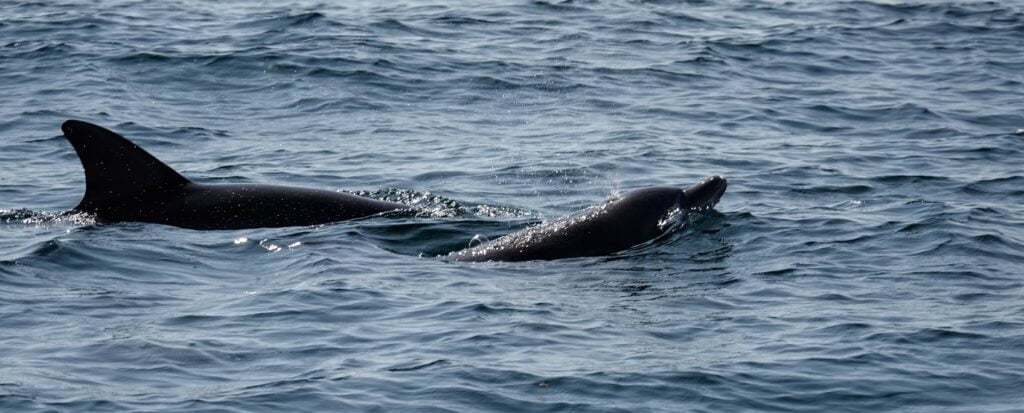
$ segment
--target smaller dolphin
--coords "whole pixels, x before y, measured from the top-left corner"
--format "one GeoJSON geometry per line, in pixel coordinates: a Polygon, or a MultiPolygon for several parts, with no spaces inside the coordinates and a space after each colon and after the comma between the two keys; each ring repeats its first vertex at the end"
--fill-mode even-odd
{"type": "Polygon", "coordinates": [[[713,176],[684,190],[673,187],[651,187],[634,190],[617,199],[613,199],[575,214],[531,227],[473,247],[451,253],[440,258],[457,261],[510,261],[549,260],[565,258],[607,255],[628,249],[654,239],[666,233],[675,218],[690,211],[709,209],[717,204],[727,187],[726,179],[720,176],[713,176]]]}
{"type": "Polygon", "coordinates": [[[116,222],[129,221],[163,224],[192,229],[211,230],[314,225],[369,216],[388,211],[411,209],[411,206],[331,191],[305,188],[252,184],[232,184],[210,185],[192,182],[127,139],[107,129],[83,121],[68,120],[62,126],[63,133],[77,153],[84,169],[86,185],[84,197],[72,211],[94,214],[98,222],[116,222]]]}

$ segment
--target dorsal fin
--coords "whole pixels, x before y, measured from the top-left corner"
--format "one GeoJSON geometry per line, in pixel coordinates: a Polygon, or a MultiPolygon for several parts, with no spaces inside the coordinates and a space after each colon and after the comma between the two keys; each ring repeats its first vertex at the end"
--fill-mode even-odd
{"type": "Polygon", "coordinates": [[[136,210],[143,204],[157,201],[172,192],[176,192],[190,181],[127,139],[107,129],[83,121],[69,120],[62,124],[63,133],[73,146],[79,157],[85,171],[86,189],[83,199],[75,209],[80,211],[106,215],[136,210]]]}

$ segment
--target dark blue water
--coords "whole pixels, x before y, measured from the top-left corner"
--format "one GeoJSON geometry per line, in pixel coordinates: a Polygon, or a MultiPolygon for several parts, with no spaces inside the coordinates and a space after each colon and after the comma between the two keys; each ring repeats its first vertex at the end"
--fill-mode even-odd
{"type": "Polygon", "coordinates": [[[0,393],[1,411],[742,411],[1024,411],[1024,130],[1024,21],[1024,5],[1015,2],[597,1],[356,3],[332,6],[311,2],[20,2],[0,1],[0,393]],[[427,213],[306,227],[205,232],[138,223],[95,225],[88,217],[59,215],[76,204],[85,190],[82,168],[58,126],[69,117],[91,121],[121,132],[195,181],[272,183],[349,191],[421,205],[427,213]],[[650,185],[686,186],[714,173],[729,177],[730,187],[716,211],[692,216],[680,231],[653,245],[610,257],[541,262],[468,264],[441,262],[430,257],[467,246],[477,233],[489,238],[601,202],[614,194],[650,185]]]}

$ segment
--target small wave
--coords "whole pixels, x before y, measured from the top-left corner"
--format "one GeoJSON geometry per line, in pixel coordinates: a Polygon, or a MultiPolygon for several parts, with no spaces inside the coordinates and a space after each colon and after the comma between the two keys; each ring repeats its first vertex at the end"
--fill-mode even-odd
{"type": "Polygon", "coordinates": [[[42,226],[47,225],[53,225],[63,223],[69,223],[78,226],[92,225],[95,224],[95,216],[85,213],[59,212],[59,213],[35,211],[27,209],[0,209],[0,223],[7,224],[16,224],[42,226]]]}
{"type": "Polygon", "coordinates": [[[572,0],[564,0],[559,2],[541,1],[533,1],[531,4],[535,7],[548,11],[561,12],[581,12],[589,10],[574,3],[577,3],[572,0]]]}
{"type": "Polygon", "coordinates": [[[486,217],[519,218],[536,216],[533,212],[518,208],[507,206],[477,205],[467,206],[453,199],[431,193],[397,188],[387,188],[373,191],[345,191],[355,195],[409,205],[417,209],[415,216],[430,218],[459,217],[471,214],[486,217]]]}
{"type": "Polygon", "coordinates": [[[817,194],[844,194],[857,195],[869,193],[875,189],[867,185],[815,185],[791,189],[790,191],[795,193],[812,195],[817,194]]]}
{"type": "Polygon", "coordinates": [[[493,24],[494,22],[489,20],[470,17],[446,15],[432,19],[432,22],[439,24],[458,26],[479,25],[484,25],[493,24]]]}
{"type": "Polygon", "coordinates": [[[319,12],[306,12],[300,13],[246,21],[236,24],[236,27],[241,28],[260,27],[279,30],[290,27],[299,27],[321,23],[332,23],[332,21],[323,14],[319,12]]]}
{"type": "Polygon", "coordinates": [[[809,111],[841,117],[846,120],[864,121],[875,123],[886,121],[894,121],[905,122],[911,120],[921,121],[930,120],[938,120],[942,117],[926,107],[910,103],[897,104],[877,107],[865,107],[861,108],[835,104],[817,104],[807,107],[809,111]]]}
{"type": "Polygon", "coordinates": [[[396,372],[403,372],[420,370],[437,366],[441,366],[449,364],[448,360],[443,359],[439,359],[424,363],[405,363],[393,366],[387,368],[387,371],[396,372]]]}
{"type": "Polygon", "coordinates": [[[371,24],[372,27],[389,31],[394,31],[412,34],[430,38],[440,38],[444,36],[443,33],[416,27],[395,19],[386,19],[371,24]]]}
{"type": "Polygon", "coordinates": [[[1024,195],[1024,176],[1015,175],[1001,178],[984,179],[971,183],[962,188],[964,192],[971,194],[998,194],[1006,196],[1017,197],[1024,195]]]}
{"type": "Polygon", "coordinates": [[[939,184],[950,184],[956,182],[948,177],[927,175],[887,175],[870,178],[873,181],[882,184],[893,185],[891,184],[906,185],[911,185],[930,184],[934,185],[939,184]]]}
{"type": "MultiPolygon", "coordinates": [[[[918,330],[902,332],[890,332],[874,333],[869,335],[864,339],[874,341],[883,341],[895,343],[914,344],[945,345],[953,345],[958,342],[975,342],[988,338],[988,336],[983,334],[961,331],[945,328],[926,328],[918,330]]],[[[959,345],[971,345],[965,343],[959,345]]]]}

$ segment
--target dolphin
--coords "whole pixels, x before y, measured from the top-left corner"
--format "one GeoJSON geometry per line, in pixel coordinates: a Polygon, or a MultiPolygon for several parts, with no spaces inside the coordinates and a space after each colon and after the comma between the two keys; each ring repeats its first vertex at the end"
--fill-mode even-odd
{"type": "Polygon", "coordinates": [[[213,185],[194,183],[127,139],[107,129],[83,121],[69,120],[62,124],[62,131],[77,153],[84,169],[86,185],[84,199],[71,211],[94,214],[98,223],[137,222],[154,223],[199,230],[216,230],[313,225],[359,218],[396,210],[410,210],[412,206],[326,190],[255,184],[223,184],[213,185]]]}
{"type": "Polygon", "coordinates": [[[726,190],[727,180],[720,176],[712,176],[684,190],[674,187],[651,187],[634,190],[620,197],[571,215],[547,222],[465,249],[453,252],[440,258],[453,261],[512,261],[549,260],[565,258],[607,255],[628,249],[658,238],[670,230],[675,219],[691,211],[710,209],[716,205],[726,190]]]}

